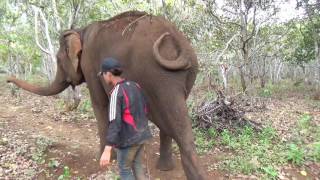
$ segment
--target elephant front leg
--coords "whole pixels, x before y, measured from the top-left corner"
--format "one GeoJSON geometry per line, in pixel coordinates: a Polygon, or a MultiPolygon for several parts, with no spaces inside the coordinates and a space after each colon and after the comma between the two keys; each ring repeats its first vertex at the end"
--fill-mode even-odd
{"type": "Polygon", "coordinates": [[[160,157],[157,163],[157,168],[163,171],[165,171],[172,170],[174,167],[175,166],[172,158],[172,138],[168,136],[161,130],[160,131],[160,157]]]}
{"type": "Polygon", "coordinates": [[[106,106],[93,105],[94,112],[97,122],[98,130],[98,134],[100,141],[100,156],[103,152],[106,144],[107,124],[107,115],[108,111],[106,106]]]}
{"type": "MultiPolygon", "coordinates": [[[[103,152],[106,145],[106,140],[108,121],[108,108],[105,106],[97,106],[93,105],[94,113],[96,117],[97,121],[98,129],[98,134],[100,141],[100,150],[99,157],[101,156],[103,152]]],[[[113,160],[116,159],[116,153],[114,149],[112,149],[112,155],[111,159],[113,160]]]]}

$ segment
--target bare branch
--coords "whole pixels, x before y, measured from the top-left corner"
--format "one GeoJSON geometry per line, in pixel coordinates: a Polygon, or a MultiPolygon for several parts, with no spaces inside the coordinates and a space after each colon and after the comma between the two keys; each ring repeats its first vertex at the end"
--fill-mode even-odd
{"type": "Polygon", "coordinates": [[[236,34],[230,38],[225,47],[218,56],[217,60],[215,61],[219,61],[222,56],[229,46],[229,44],[233,41],[235,37],[239,36],[239,33],[236,34]]]}
{"type": "Polygon", "coordinates": [[[44,69],[46,69],[46,73],[48,77],[48,78],[51,82],[54,78],[56,69],[56,58],[53,45],[52,44],[49,32],[49,29],[47,20],[44,15],[44,14],[40,8],[36,6],[32,5],[32,9],[34,10],[35,14],[35,34],[36,42],[40,49],[50,57],[49,60],[50,61],[43,61],[44,69]],[[47,41],[48,47],[48,49],[47,49],[40,45],[38,37],[38,15],[39,15],[43,22],[44,26],[43,28],[44,28],[45,37],[47,41]]]}
{"type": "Polygon", "coordinates": [[[43,47],[40,43],[38,37],[38,16],[39,12],[38,8],[32,5],[32,7],[34,11],[35,15],[34,14],[35,18],[34,20],[35,28],[35,38],[37,46],[41,49],[40,50],[47,54],[50,54],[50,51],[43,47]]]}
{"type": "Polygon", "coordinates": [[[78,15],[81,8],[81,4],[84,2],[80,0],[80,1],[73,0],[69,3],[71,4],[69,15],[68,28],[73,29],[74,27],[74,25],[78,15]]]}
{"type": "Polygon", "coordinates": [[[252,38],[255,34],[256,30],[256,25],[257,27],[256,22],[256,5],[257,4],[253,3],[253,9],[254,7],[253,14],[253,29],[251,35],[252,38]]]}
{"type": "Polygon", "coordinates": [[[43,22],[45,27],[44,26],[45,31],[45,35],[47,40],[50,53],[50,55],[54,54],[54,49],[52,45],[51,39],[49,33],[49,29],[47,20],[44,15],[41,9],[38,9],[38,11],[43,22]]]}
{"type": "Polygon", "coordinates": [[[56,0],[52,0],[52,3],[53,13],[56,20],[55,22],[57,31],[60,31],[61,30],[61,26],[60,21],[61,23],[61,19],[58,14],[57,9],[56,0]]]}
{"type": "MultiPolygon", "coordinates": [[[[209,13],[211,17],[212,16],[215,20],[218,20],[216,21],[220,24],[226,25],[224,24],[232,24],[236,26],[241,27],[241,25],[235,22],[230,21],[226,21],[226,22],[221,19],[221,18],[216,15],[212,9],[213,9],[213,5],[211,1],[208,1],[207,4],[208,8],[207,9],[208,15],[209,13]]],[[[231,12],[229,13],[233,14],[237,16],[239,14],[235,14],[235,12],[231,12]]],[[[226,9],[226,11],[230,11],[228,10],[226,9]]]]}

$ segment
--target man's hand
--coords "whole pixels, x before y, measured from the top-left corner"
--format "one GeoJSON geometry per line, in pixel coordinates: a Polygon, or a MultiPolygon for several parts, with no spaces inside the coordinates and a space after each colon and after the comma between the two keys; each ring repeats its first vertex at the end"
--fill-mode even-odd
{"type": "Polygon", "coordinates": [[[109,165],[110,163],[111,155],[111,151],[112,147],[110,146],[105,146],[105,148],[103,154],[101,155],[100,162],[100,167],[103,168],[109,165]]]}

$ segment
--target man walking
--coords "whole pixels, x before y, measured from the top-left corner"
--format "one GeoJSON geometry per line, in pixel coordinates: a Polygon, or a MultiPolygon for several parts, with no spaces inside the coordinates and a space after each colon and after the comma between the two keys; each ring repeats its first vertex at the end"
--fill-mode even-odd
{"type": "Polygon", "coordinates": [[[106,138],[107,144],[101,157],[100,162],[100,167],[104,167],[110,164],[111,151],[114,146],[117,150],[117,158],[120,175],[122,180],[146,179],[142,164],[142,157],[144,149],[144,144],[146,140],[152,137],[148,125],[146,101],[142,93],[140,86],[135,82],[126,80],[121,77],[122,72],[122,68],[119,62],[113,58],[106,58],[101,65],[101,71],[97,74],[103,77],[106,83],[113,86],[113,88],[110,93],[109,116],[109,125],[106,138]]]}

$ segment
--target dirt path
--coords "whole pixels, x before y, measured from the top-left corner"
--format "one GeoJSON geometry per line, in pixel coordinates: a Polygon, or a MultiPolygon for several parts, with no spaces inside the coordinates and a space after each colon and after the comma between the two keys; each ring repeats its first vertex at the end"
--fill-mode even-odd
{"type": "MultiPolygon", "coordinates": [[[[0,97],[0,102],[8,102],[0,107],[1,121],[8,121],[7,128],[8,131],[21,130],[25,131],[29,137],[33,137],[42,136],[54,141],[47,153],[48,155],[46,159],[55,158],[61,161],[61,164],[69,166],[72,171],[72,174],[82,176],[90,175],[97,172],[98,167],[98,163],[96,163],[97,147],[97,138],[94,132],[95,131],[95,127],[93,123],[75,123],[63,122],[59,120],[54,120],[52,112],[49,106],[50,102],[54,102],[54,100],[40,99],[29,94],[21,93],[21,102],[17,102],[6,95],[0,97]]],[[[59,168],[53,171],[56,175],[60,175],[62,172],[62,168],[59,168]]]]}
{"type": "MultiPolygon", "coordinates": [[[[29,92],[20,91],[17,97],[12,97],[6,84],[0,84],[0,100],[1,104],[0,108],[0,153],[4,153],[9,157],[13,155],[8,152],[1,152],[9,149],[15,151],[20,148],[13,147],[1,150],[3,139],[9,139],[5,144],[15,144],[19,146],[23,144],[30,144],[26,147],[31,148],[35,146],[34,140],[38,137],[44,137],[53,141],[45,153],[45,162],[41,164],[35,164],[23,156],[18,154],[15,160],[19,162],[6,165],[26,169],[22,174],[24,175],[29,173],[30,167],[34,168],[36,179],[56,179],[63,174],[63,168],[68,165],[72,177],[79,177],[83,179],[112,179],[117,173],[117,167],[114,165],[109,168],[109,171],[103,170],[99,168],[98,149],[98,141],[96,124],[93,117],[85,117],[80,113],[72,112],[64,113],[57,106],[59,99],[52,97],[42,97],[28,93],[29,92]],[[49,162],[53,160],[59,162],[59,166],[55,168],[49,167],[49,162]],[[9,142],[11,136],[15,136],[12,139],[13,142],[9,142]],[[24,162],[24,167],[20,162],[24,162]]],[[[146,153],[145,164],[148,164],[148,168],[150,173],[150,179],[173,180],[182,180],[186,179],[181,165],[178,151],[174,147],[174,155],[176,167],[173,171],[161,172],[155,168],[156,162],[159,156],[159,137],[155,136],[152,140],[146,147],[146,153]]],[[[201,157],[201,163],[211,179],[259,179],[255,176],[231,176],[226,172],[217,171],[216,164],[220,157],[225,155],[218,147],[201,157]]],[[[297,168],[289,171],[295,179],[304,179],[297,168]]],[[[6,174],[14,172],[7,172],[0,164],[0,180],[6,174]]],[[[255,114],[251,112],[250,116],[262,117],[260,113],[255,114]]],[[[14,174],[10,177],[17,177],[24,179],[22,175],[14,174]]],[[[0,154],[0,158],[4,158],[5,155],[0,154]]],[[[270,112],[270,118],[275,113],[270,112]]],[[[283,116],[278,114],[277,117],[280,118],[283,116]]],[[[315,113],[319,111],[309,110],[315,113]]],[[[297,106],[293,103],[292,107],[297,106]]],[[[278,121],[283,123],[281,119],[278,121]]],[[[284,127],[280,124],[279,127],[284,127]]],[[[278,108],[270,106],[272,108],[278,108]]]]}
{"type": "MultiPolygon", "coordinates": [[[[72,176],[77,177],[96,179],[107,179],[108,173],[98,167],[98,141],[96,124],[93,119],[85,121],[77,120],[75,123],[67,119],[74,119],[79,115],[58,112],[53,105],[58,103],[58,99],[51,97],[41,97],[20,90],[18,97],[13,98],[6,87],[1,87],[0,102],[2,102],[2,106],[0,106],[0,122],[6,122],[6,131],[23,131],[28,137],[46,137],[54,142],[47,150],[44,164],[40,165],[39,172],[36,179],[57,179],[63,172],[63,167],[68,165],[72,176]],[[58,161],[60,165],[57,169],[48,167],[48,162],[53,159],[58,161]]],[[[148,164],[151,179],[165,179],[179,180],[186,179],[180,162],[180,158],[177,152],[174,154],[176,167],[173,171],[161,172],[155,168],[156,162],[159,156],[159,137],[155,136],[151,142],[146,147],[145,160],[145,164],[148,164]]],[[[207,157],[202,159],[205,170],[211,163],[207,157]]],[[[223,177],[221,174],[215,171],[209,172],[211,177],[223,177]]],[[[117,167],[114,165],[108,169],[117,174],[117,167]]]]}

